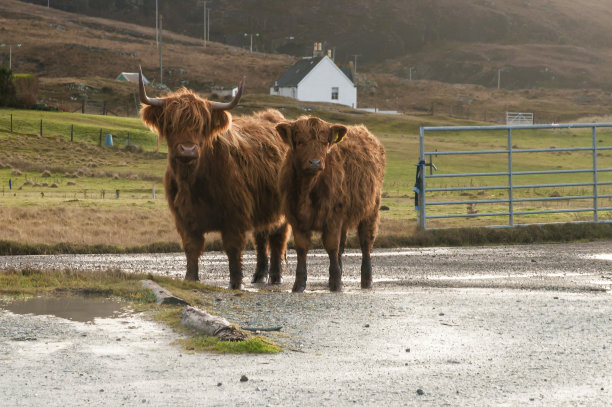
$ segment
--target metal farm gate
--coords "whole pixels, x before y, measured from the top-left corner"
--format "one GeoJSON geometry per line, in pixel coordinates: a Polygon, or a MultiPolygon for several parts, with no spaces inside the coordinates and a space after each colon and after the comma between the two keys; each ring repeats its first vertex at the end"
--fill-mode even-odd
{"type": "Polygon", "coordinates": [[[420,150],[415,187],[415,205],[417,210],[420,230],[425,230],[429,219],[440,219],[490,217],[487,222],[505,224],[486,224],[495,227],[511,227],[517,224],[542,223],[555,223],[555,217],[566,216],[560,214],[588,212],[593,214],[586,219],[570,219],[570,221],[591,222],[612,222],[612,130],[612,123],[591,123],[587,124],[564,124],[517,126],[478,126],[420,127],[420,150]],[[468,149],[470,145],[482,146],[483,142],[478,139],[478,135],[486,135],[489,150],[468,149]],[[428,145],[438,143],[447,151],[425,150],[426,134],[428,145]],[[456,159],[461,156],[461,163],[444,167],[441,161],[456,159]],[[546,213],[544,221],[534,222],[529,219],[538,214],[540,220],[546,213]],[[568,144],[568,146],[545,145],[553,141],[568,144]],[[529,144],[528,148],[521,148],[518,144],[529,144]],[[489,160],[478,160],[486,154],[489,160]]]}

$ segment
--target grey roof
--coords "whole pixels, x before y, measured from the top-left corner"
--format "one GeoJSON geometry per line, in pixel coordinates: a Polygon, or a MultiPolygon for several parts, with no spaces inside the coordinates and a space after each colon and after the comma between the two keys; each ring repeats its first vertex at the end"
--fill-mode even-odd
{"type": "Polygon", "coordinates": [[[284,73],[275,81],[274,86],[285,87],[296,87],[303,78],[324,58],[322,57],[314,57],[312,58],[303,58],[297,62],[284,73]]]}
{"type": "Polygon", "coordinates": [[[353,74],[352,70],[348,67],[344,66],[346,67],[340,67],[341,71],[352,81],[350,82],[354,82],[353,78],[353,74]]]}

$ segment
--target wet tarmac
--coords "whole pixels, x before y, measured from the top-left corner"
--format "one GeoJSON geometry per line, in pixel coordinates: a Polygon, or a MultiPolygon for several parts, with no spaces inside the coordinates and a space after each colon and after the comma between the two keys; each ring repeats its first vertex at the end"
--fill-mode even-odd
{"type": "MultiPolygon", "coordinates": [[[[450,405],[609,406],[612,394],[612,242],[591,242],[578,244],[376,250],[373,257],[374,289],[359,289],[360,254],[350,250],[344,260],[344,293],[329,293],[326,286],[328,264],[325,252],[313,251],[308,258],[309,272],[306,294],[290,294],[295,264],[293,252],[288,255],[289,269],[280,288],[249,283],[256,262],[253,252],[244,253],[246,292],[218,291],[211,298],[211,311],[241,326],[283,326],[272,338],[283,345],[285,351],[276,355],[239,355],[189,354],[172,343],[180,336],[142,314],[128,313],[115,318],[94,318],[94,322],[85,323],[44,315],[22,315],[0,310],[0,394],[5,405],[43,406],[172,405],[215,406],[313,406],[450,405]]],[[[185,262],[183,254],[155,255],[27,256],[0,257],[0,269],[24,268],[100,270],[113,269],[183,277],[185,262]]],[[[224,287],[228,284],[227,265],[224,253],[206,253],[201,259],[201,281],[224,287]]]]}
{"type": "MultiPolygon", "coordinates": [[[[374,287],[390,289],[408,286],[515,288],[589,290],[612,290],[612,243],[608,241],[586,243],[476,247],[379,249],[374,251],[372,256],[374,287]]],[[[185,272],[185,256],[181,253],[166,254],[84,255],[26,256],[0,256],[0,270],[14,268],[100,270],[117,269],[128,272],[140,272],[182,278],[185,272]]],[[[229,281],[227,258],[223,252],[205,252],[200,261],[200,281],[225,288],[229,281]]],[[[315,291],[326,290],[328,275],[328,256],[323,250],[312,250],[308,257],[308,277],[307,290],[315,291]]],[[[361,253],[356,249],[345,252],[343,276],[345,290],[359,290],[361,253]]],[[[254,252],[248,251],[243,254],[244,283],[247,290],[259,290],[267,287],[249,284],[257,261],[254,252]]],[[[291,289],[296,261],[295,253],[289,250],[283,284],[279,289],[287,291],[291,289]]]]}

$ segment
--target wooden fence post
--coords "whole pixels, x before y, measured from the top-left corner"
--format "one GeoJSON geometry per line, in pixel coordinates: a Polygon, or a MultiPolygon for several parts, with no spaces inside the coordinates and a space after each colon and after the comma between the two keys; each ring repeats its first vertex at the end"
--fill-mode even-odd
{"type": "Polygon", "coordinates": [[[10,117],[10,131],[12,134],[13,130],[13,115],[11,112],[10,117]]]}
{"type": "Polygon", "coordinates": [[[41,119],[40,124],[40,135],[42,138],[43,134],[43,119],[41,119]]]}
{"type": "Polygon", "coordinates": [[[99,146],[102,146],[102,129],[100,129],[99,140],[99,146]]]}
{"type": "Polygon", "coordinates": [[[73,142],[74,128],[74,124],[72,124],[71,127],[71,134],[70,141],[73,142]]]}

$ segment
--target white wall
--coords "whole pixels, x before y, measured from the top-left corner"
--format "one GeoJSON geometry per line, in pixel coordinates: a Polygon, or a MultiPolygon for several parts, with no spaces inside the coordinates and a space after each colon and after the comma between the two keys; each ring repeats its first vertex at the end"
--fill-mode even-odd
{"type": "Polygon", "coordinates": [[[270,88],[270,95],[282,96],[287,97],[293,98],[295,99],[297,95],[297,88],[293,87],[294,88],[286,88],[280,87],[278,91],[275,91],[274,86],[270,88]]]}
{"type": "Polygon", "coordinates": [[[324,57],[319,64],[311,70],[308,74],[298,85],[297,99],[302,101],[323,102],[336,103],[353,107],[357,107],[357,90],[355,86],[335,64],[330,58],[324,57]],[[332,100],[332,87],[339,87],[338,100],[332,100]]]}

